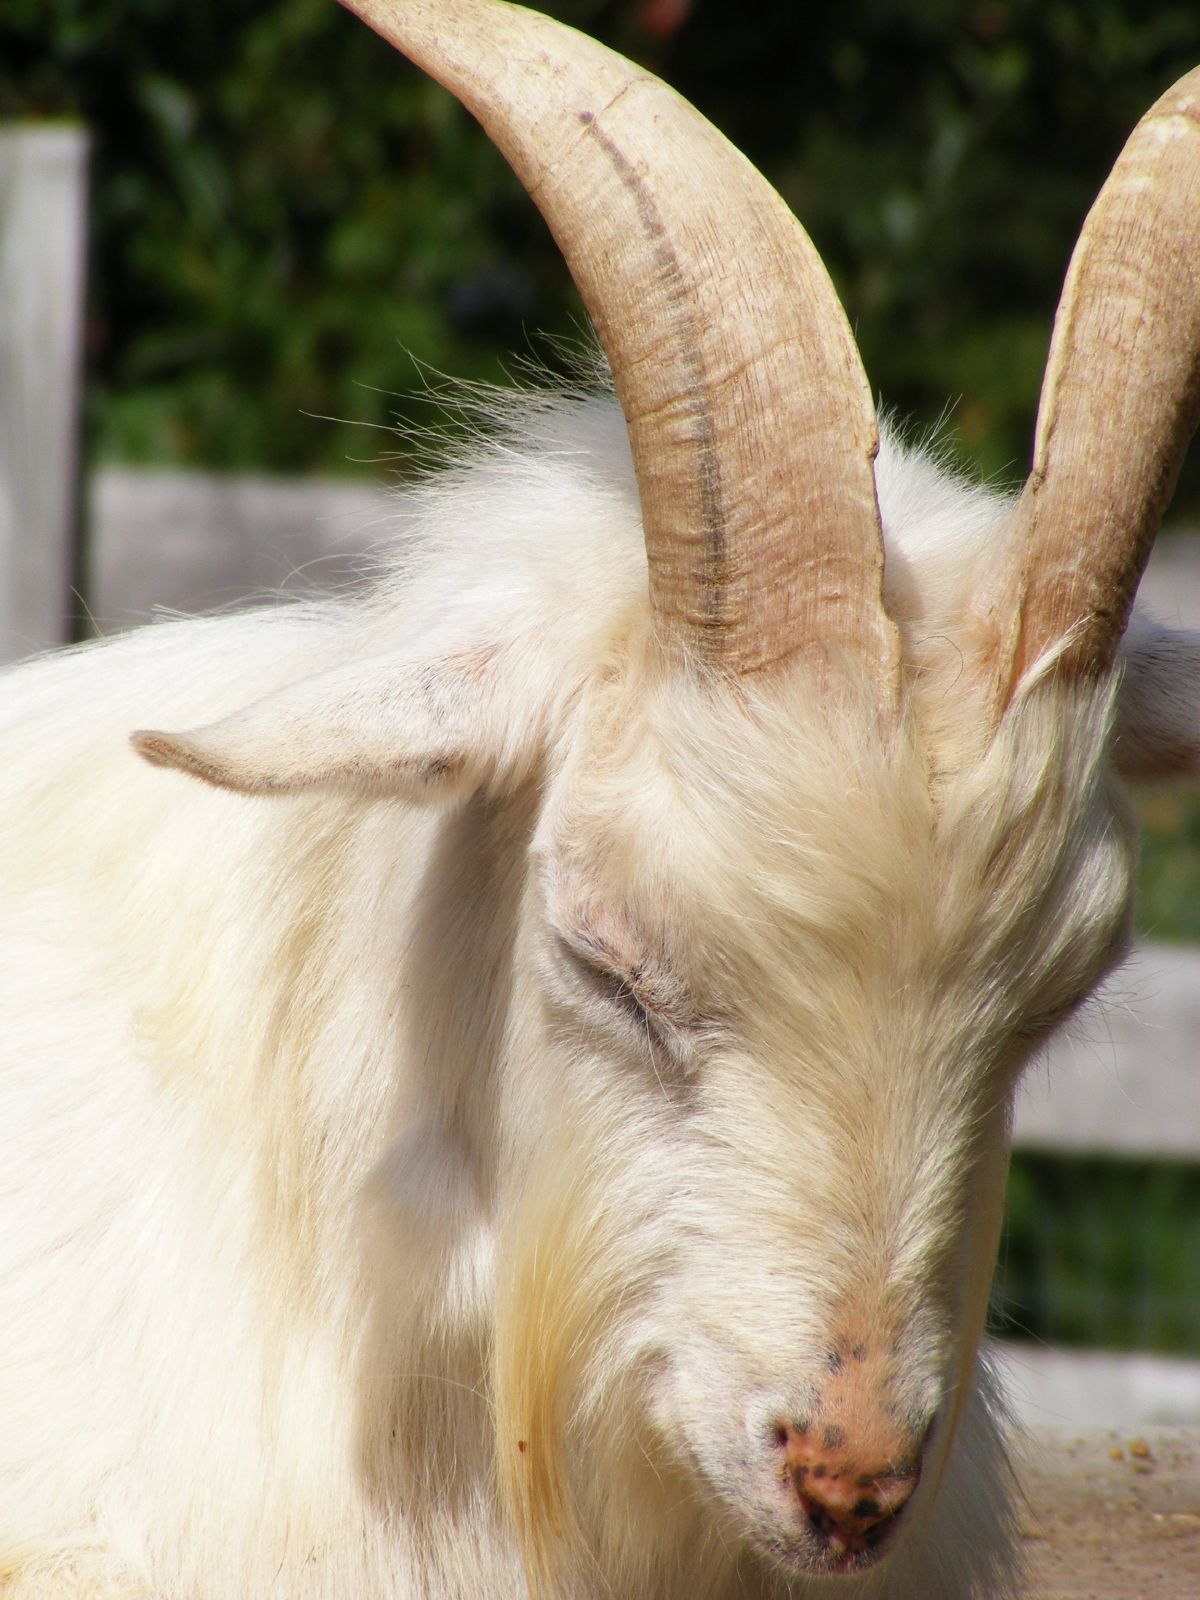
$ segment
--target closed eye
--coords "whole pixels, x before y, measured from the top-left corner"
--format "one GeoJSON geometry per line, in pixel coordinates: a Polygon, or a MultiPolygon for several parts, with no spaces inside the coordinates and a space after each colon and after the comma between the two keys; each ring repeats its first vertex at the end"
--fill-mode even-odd
{"type": "Polygon", "coordinates": [[[558,939],[559,948],[574,976],[593,995],[618,1011],[641,1028],[652,1027],[654,1014],[638,993],[636,975],[624,973],[605,962],[599,953],[579,946],[559,934],[558,939]]]}
{"type": "Polygon", "coordinates": [[[636,1029],[639,1041],[664,1050],[682,1066],[691,1063],[695,1047],[709,1031],[675,978],[640,962],[628,967],[619,964],[606,945],[585,933],[570,937],[559,932],[555,933],[562,962],[580,989],[604,1003],[609,1012],[636,1029]]]}

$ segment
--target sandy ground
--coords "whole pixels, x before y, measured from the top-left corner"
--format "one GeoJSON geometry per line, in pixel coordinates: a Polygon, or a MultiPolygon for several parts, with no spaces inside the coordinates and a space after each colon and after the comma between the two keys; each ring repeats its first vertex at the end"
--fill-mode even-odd
{"type": "Polygon", "coordinates": [[[1029,1594],[1037,1600],[1200,1600],[1200,1429],[1154,1428],[1133,1435],[1095,1430],[1079,1433],[1037,1432],[1026,1444],[1022,1477],[1029,1500],[1021,1532],[1030,1568],[1029,1594]]]}

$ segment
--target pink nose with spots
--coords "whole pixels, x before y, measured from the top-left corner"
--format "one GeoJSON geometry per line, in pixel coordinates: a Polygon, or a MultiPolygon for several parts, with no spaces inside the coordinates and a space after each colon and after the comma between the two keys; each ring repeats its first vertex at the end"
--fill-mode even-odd
{"type": "Polygon", "coordinates": [[[781,1424],[776,1435],[784,1457],[784,1472],[810,1525],[832,1555],[858,1555],[880,1542],[915,1489],[919,1478],[919,1446],[898,1437],[888,1444],[878,1436],[887,1430],[873,1428],[857,1441],[841,1423],[815,1421],[806,1426],[795,1423],[781,1424]]]}
{"type": "Polygon", "coordinates": [[[789,1483],[811,1530],[834,1565],[843,1560],[848,1568],[859,1564],[853,1559],[881,1545],[918,1484],[925,1431],[895,1403],[897,1373],[891,1354],[882,1342],[843,1340],[827,1356],[825,1374],[808,1415],[781,1420],[776,1430],[783,1480],[789,1483]]]}

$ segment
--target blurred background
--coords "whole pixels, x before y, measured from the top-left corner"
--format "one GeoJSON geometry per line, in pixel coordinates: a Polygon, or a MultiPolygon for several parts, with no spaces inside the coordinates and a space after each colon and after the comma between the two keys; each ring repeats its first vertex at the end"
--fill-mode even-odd
{"type": "MultiPolygon", "coordinates": [[[[90,459],[259,470],[365,472],[395,441],[313,420],[313,415],[375,425],[412,412],[404,394],[421,383],[407,354],[451,375],[502,380],[514,351],[555,359],[535,335],[576,332],[582,312],[543,224],[503,162],[460,108],[330,0],[7,0],[0,14],[0,117],[81,118],[93,134],[86,439],[90,459]]],[[[764,170],[808,228],[840,288],[877,393],[923,429],[945,420],[951,446],[986,475],[1013,481],[1024,468],[1051,315],[1077,228],[1126,135],[1153,98],[1200,57],[1200,14],[1191,0],[868,0],[811,8],[783,0],[558,0],[549,9],[649,66],[681,90],[764,170]]],[[[1200,465],[1194,462],[1184,490],[1189,508],[1200,502],[1200,465]]]]}
{"type": "MultiPolygon", "coordinates": [[[[308,563],[337,576],[384,515],[376,486],[403,476],[414,426],[457,426],[437,375],[504,383],[529,359],[560,368],[585,324],[578,300],[535,208],[467,114],[329,0],[6,0],[0,18],[0,117],[9,131],[83,129],[89,152],[82,200],[86,283],[64,458],[81,490],[69,507],[74,632],[124,622],[153,603],[210,603],[269,586],[308,563]],[[178,592],[163,578],[177,550],[190,575],[178,592]]],[[[840,289],[877,394],[921,436],[934,430],[964,470],[1007,485],[1023,475],[1053,308],[1079,224],[1125,137],[1152,100],[1200,58],[1200,14],[1194,0],[861,0],[839,7],[780,0],[548,0],[547,9],[641,61],[675,85],[754,159],[805,223],[840,289]]],[[[1104,1019],[1069,1048],[1083,1105],[1107,1084],[1110,1130],[1068,1110],[1029,1124],[1015,1164],[994,1316],[1018,1367],[1032,1373],[1044,1351],[1141,1352],[1135,1422],[1199,1415],[1200,1277],[1200,989],[1200,801],[1183,788],[1139,796],[1146,837],[1139,935],[1178,954],[1110,1005],[1139,1021],[1143,1052],[1175,1063],[1146,1092],[1161,1110],[1135,1138],[1132,1078],[1104,1019]],[[1166,992],[1174,1009],[1165,1022],[1153,1004],[1166,992]]],[[[1193,450],[1175,501],[1164,602],[1197,582],[1200,450],[1193,450]]],[[[27,248],[0,158],[0,244],[13,271],[27,248]]],[[[29,324],[11,291],[0,302],[0,351],[29,324]]],[[[30,474],[49,471],[43,433],[20,445],[30,474]]],[[[0,387],[0,434],[17,432],[22,406],[0,387]]],[[[1084,1384],[1080,1408],[1117,1381],[1108,1370],[1084,1384]]],[[[30,541],[13,526],[12,561],[30,541]]]]}

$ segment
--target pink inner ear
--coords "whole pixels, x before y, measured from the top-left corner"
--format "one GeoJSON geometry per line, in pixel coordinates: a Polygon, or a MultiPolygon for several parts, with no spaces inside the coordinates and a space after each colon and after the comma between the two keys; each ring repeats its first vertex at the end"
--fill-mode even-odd
{"type": "Polygon", "coordinates": [[[1124,673],[1118,697],[1114,757],[1118,770],[1127,777],[1147,779],[1200,776],[1200,634],[1164,628],[1142,615],[1136,615],[1127,633],[1122,653],[1124,673]]]}

